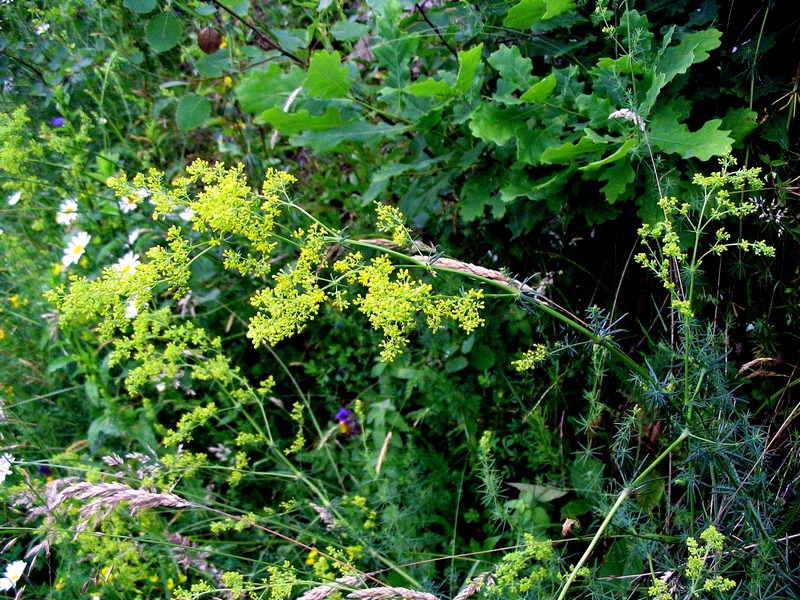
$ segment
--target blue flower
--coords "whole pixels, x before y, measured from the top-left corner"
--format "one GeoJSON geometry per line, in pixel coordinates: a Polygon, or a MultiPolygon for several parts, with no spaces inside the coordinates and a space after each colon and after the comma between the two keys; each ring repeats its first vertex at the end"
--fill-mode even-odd
{"type": "Polygon", "coordinates": [[[342,407],[337,412],[335,418],[339,423],[339,431],[344,435],[360,434],[360,428],[358,419],[354,412],[350,409],[342,407]]]}
{"type": "Polygon", "coordinates": [[[59,128],[63,127],[64,123],[64,119],[65,120],[63,116],[59,115],[50,120],[50,124],[55,127],[59,128]]]}

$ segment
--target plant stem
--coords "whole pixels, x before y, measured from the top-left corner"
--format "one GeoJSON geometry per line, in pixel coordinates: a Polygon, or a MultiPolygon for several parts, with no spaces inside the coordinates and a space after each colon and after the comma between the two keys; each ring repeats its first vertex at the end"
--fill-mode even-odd
{"type": "Polygon", "coordinates": [[[586,562],[599,541],[602,535],[619,509],[627,498],[632,494],[635,487],[641,484],[651,471],[681,443],[689,436],[689,430],[685,429],[677,439],[660,455],[656,458],[650,466],[646,469],[627,487],[623,489],[613,506],[595,534],[586,550],[576,565],[575,565],[563,586],[557,600],[563,600],[566,596],[568,590],[577,576],[578,572],[586,562]]]}

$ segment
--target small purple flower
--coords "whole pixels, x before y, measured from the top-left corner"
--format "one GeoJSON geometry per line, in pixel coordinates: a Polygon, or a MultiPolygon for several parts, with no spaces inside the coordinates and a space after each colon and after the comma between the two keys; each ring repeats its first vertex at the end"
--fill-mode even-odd
{"type": "Polygon", "coordinates": [[[59,128],[63,127],[64,123],[65,120],[63,116],[59,115],[50,120],[50,124],[55,127],[59,128]]]}
{"type": "Polygon", "coordinates": [[[354,412],[350,409],[342,407],[337,412],[335,418],[339,423],[339,431],[344,435],[360,434],[360,428],[358,419],[354,412]]]}

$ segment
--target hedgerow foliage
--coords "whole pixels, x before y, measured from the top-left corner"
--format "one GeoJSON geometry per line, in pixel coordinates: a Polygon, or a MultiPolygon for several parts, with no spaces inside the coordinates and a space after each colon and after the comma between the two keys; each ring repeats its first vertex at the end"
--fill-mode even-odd
{"type": "Polygon", "coordinates": [[[791,597],[798,587],[795,408],[796,228],[796,65],[780,61],[798,24],[778,6],[752,8],[714,1],[593,3],[573,0],[292,2],[163,0],[10,2],[0,12],[0,243],[5,261],[0,271],[0,493],[4,513],[1,591],[26,597],[171,598],[566,598],[791,597]]]}

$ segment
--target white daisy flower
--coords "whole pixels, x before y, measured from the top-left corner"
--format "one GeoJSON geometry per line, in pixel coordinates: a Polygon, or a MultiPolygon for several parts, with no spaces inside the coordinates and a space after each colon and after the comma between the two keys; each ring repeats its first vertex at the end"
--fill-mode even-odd
{"type": "Polygon", "coordinates": [[[50,24],[46,23],[36,26],[34,30],[37,35],[41,35],[45,33],[50,28],[50,24]]]}
{"type": "Polygon", "coordinates": [[[118,207],[123,213],[127,213],[137,209],[137,202],[133,200],[126,196],[124,196],[118,199],[118,207]]]}
{"type": "Polygon", "coordinates": [[[59,212],[56,217],[56,223],[63,225],[69,225],[74,222],[78,215],[77,209],[78,205],[76,199],[66,199],[61,202],[59,209],[59,212]]]}
{"type": "Polygon", "coordinates": [[[80,259],[84,254],[86,246],[92,238],[87,232],[78,232],[72,237],[65,250],[62,260],[63,267],[66,269],[70,264],[77,264],[80,259]]]}
{"type": "Polygon", "coordinates": [[[0,578],[0,591],[5,591],[11,589],[13,586],[15,589],[16,584],[22,576],[27,563],[22,560],[18,560],[11,563],[6,566],[2,578],[0,578]]]}
{"type": "Polygon", "coordinates": [[[17,191],[10,196],[8,197],[7,204],[12,206],[17,204],[19,201],[21,197],[21,191],[17,191]]]}
{"type": "Polygon", "coordinates": [[[114,265],[114,269],[120,272],[124,276],[128,276],[134,273],[140,264],[139,255],[132,252],[129,252],[114,265]]]}

